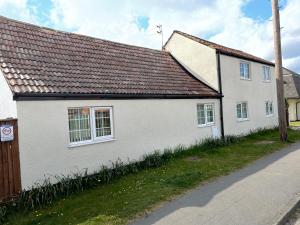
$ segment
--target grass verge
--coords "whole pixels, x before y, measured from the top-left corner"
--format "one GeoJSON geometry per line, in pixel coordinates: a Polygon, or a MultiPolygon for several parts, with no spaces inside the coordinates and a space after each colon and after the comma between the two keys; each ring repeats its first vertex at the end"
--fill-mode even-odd
{"type": "Polygon", "coordinates": [[[300,127],[300,121],[292,121],[294,122],[290,122],[289,125],[292,127],[300,127]]]}
{"type": "MultiPolygon", "coordinates": [[[[108,184],[98,186],[85,192],[74,194],[67,198],[55,201],[52,205],[35,211],[24,213],[17,213],[10,215],[6,224],[18,224],[22,225],[29,224],[84,224],[88,225],[99,224],[125,224],[132,218],[149,210],[159,203],[182,193],[186,190],[213,179],[220,176],[225,175],[263,156],[271,153],[288,145],[278,141],[278,131],[270,130],[251,134],[239,141],[238,143],[223,147],[216,148],[211,151],[201,151],[197,147],[192,148],[169,161],[167,164],[157,168],[146,169],[137,173],[115,180],[108,184]]],[[[289,130],[289,140],[292,142],[300,140],[300,131],[289,130]]]]}

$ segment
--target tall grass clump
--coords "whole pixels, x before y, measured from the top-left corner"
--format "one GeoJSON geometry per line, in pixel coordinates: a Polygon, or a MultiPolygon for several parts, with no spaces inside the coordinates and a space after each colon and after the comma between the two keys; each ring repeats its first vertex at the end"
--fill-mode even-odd
{"type": "Polygon", "coordinates": [[[121,177],[147,169],[160,167],[167,164],[172,159],[183,157],[186,155],[202,151],[215,151],[219,148],[225,146],[238,142],[242,138],[237,136],[226,136],[223,138],[208,138],[189,147],[182,146],[180,145],[173,149],[166,149],[163,151],[156,151],[150,154],[144,155],[140,161],[129,161],[125,163],[120,160],[112,163],[110,167],[105,166],[101,166],[99,170],[90,175],[86,169],[68,176],[63,175],[45,178],[43,182],[35,184],[28,190],[22,191],[18,197],[5,202],[0,203],[0,223],[5,222],[8,215],[18,212],[24,212],[37,209],[51,204],[56,200],[68,197],[72,194],[80,192],[96,187],[101,184],[106,184],[121,177]]]}

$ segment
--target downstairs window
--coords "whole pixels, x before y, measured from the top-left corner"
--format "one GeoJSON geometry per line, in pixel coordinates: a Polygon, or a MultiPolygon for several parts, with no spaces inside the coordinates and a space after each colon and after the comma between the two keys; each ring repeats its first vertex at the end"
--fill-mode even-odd
{"type": "Polygon", "coordinates": [[[214,104],[198,104],[197,107],[197,112],[198,126],[206,126],[214,124],[214,104]]]}
{"type": "Polygon", "coordinates": [[[72,108],[68,109],[69,134],[70,142],[72,144],[80,144],[97,142],[109,140],[113,138],[112,113],[112,107],[83,107],[79,108],[72,108]]]}

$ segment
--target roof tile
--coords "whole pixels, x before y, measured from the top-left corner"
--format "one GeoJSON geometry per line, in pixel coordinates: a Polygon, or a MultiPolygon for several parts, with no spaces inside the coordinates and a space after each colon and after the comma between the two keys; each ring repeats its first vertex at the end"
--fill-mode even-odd
{"type": "Polygon", "coordinates": [[[28,93],[39,94],[43,93],[58,94],[116,94],[139,95],[190,95],[214,97],[220,96],[217,92],[194,77],[182,67],[178,63],[168,52],[127,45],[71,33],[57,31],[0,17],[0,60],[3,73],[14,93],[24,94],[28,93]]]}
{"type": "Polygon", "coordinates": [[[224,46],[208,41],[192,35],[179,31],[174,31],[174,33],[177,33],[183,36],[195,41],[212,48],[217,50],[226,55],[234,56],[240,58],[250,60],[261,63],[269,65],[274,65],[274,63],[261,58],[242,51],[224,46]]]}

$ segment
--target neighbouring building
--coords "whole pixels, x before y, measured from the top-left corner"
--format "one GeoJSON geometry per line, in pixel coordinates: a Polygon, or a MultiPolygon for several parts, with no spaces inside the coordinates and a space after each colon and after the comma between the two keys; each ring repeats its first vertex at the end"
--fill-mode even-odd
{"type": "Polygon", "coordinates": [[[283,72],[284,76],[283,75],[284,81],[284,93],[288,109],[288,118],[289,122],[295,121],[299,121],[300,119],[300,75],[292,71],[285,68],[284,68],[283,72]]]}
{"type": "MultiPolygon", "coordinates": [[[[168,52],[122,44],[71,33],[62,32],[0,17],[0,63],[1,67],[0,80],[0,119],[17,116],[18,122],[20,162],[22,188],[28,188],[36,182],[40,182],[46,177],[59,174],[69,174],[86,168],[90,172],[119,159],[123,161],[140,159],[143,155],[159,149],[170,148],[180,145],[191,145],[204,138],[214,136],[220,136],[221,124],[220,113],[220,104],[221,94],[193,75],[176,61],[168,52]]],[[[3,174],[7,177],[11,174],[3,174]]]]}
{"type": "Polygon", "coordinates": [[[197,78],[213,88],[225,97],[221,100],[221,109],[220,114],[223,121],[223,129],[225,134],[245,134],[252,130],[265,127],[273,127],[278,125],[276,81],[274,75],[274,64],[268,61],[241,51],[210,42],[188,34],[178,31],[174,31],[164,47],[181,65],[197,78]]]}

